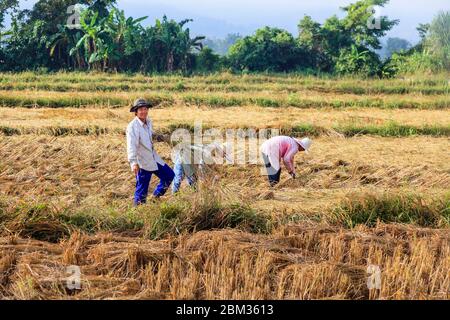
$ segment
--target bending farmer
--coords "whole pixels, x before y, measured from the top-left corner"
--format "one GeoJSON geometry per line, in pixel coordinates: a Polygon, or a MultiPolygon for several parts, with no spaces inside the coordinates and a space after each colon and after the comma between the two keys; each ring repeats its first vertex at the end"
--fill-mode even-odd
{"type": "Polygon", "coordinates": [[[182,182],[185,177],[191,187],[196,187],[198,180],[204,178],[208,173],[212,171],[212,166],[218,164],[223,163],[223,159],[229,159],[226,153],[226,144],[221,144],[214,143],[209,145],[195,144],[184,144],[178,145],[175,155],[175,168],[174,166],[175,176],[172,188],[173,195],[179,191],[182,182]]]}
{"type": "Polygon", "coordinates": [[[263,143],[260,150],[266,167],[270,185],[274,186],[279,183],[281,174],[281,159],[282,159],[290,175],[295,179],[296,175],[295,173],[294,160],[295,155],[299,152],[305,151],[307,154],[311,146],[312,142],[308,137],[302,140],[286,136],[278,136],[270,139],[263,143]]]}

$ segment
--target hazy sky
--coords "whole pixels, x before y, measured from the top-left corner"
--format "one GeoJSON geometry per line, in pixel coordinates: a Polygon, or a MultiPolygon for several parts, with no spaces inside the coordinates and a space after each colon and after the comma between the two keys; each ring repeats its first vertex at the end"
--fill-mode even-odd
{"type": "MultiPolygon", "coordinates": [[[[118,0],[119,7],[124,9],[128,15],[136,16],[149,16],[149,23],[165,14],[174,19],[193,18],[194,22],[190,24],[192,30],[196,33],[202,33],[208,36],[221,36],[229,32],[238,32],[245,34],[252,32],[257,28],[265,25],[281,27],[296,34],[298,21],[306,14],[321,22],[334,14],[340,14],[339,7],[355,1],[351,0],[118,0]]],[[[392,30],[389,36],[398,36],[414,42],[418,39],[416,28],[419,23],[428,23],[439,10],[450,10],[450,0],[392,0],[387,6],[381,9],[381,14],[386,15],[393,19],[400,19],[400,24],[392,30]]],[[[29,6],[36,0],[21,0],[29,6]]]]}

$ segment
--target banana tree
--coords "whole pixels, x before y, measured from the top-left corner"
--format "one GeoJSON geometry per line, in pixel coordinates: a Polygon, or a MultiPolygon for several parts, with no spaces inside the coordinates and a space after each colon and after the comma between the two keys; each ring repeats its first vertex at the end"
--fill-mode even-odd
{"type": "Polygon", "coordinates": [[[337,73],[342,74],[358,74],[372,76],[378,73],[380,63],[379,58],[377,54],[363,47],[357,47],[356,45],[352,45],[351,48],[342,49],[338,58],[336,62],[336,69],[337,73]]]}
{"type": "Polygon", "coordinates": [[[105,30],[108,35],[109,42],[107,51],[108,59],[112,61],[115,68],[124,60],[124,58],[132,55],[136,52],[142,51],[142,35],[143,29],[140,23],[148,17],[142,17],[134,20],[132,17],[126,18],[124,11],[114,8],[111,12],[105,24],[105,30]]]}
{"type": "Polygon", "coordinates": [[[4,31],[0,30],[0,46],[2,46],[4,39],[4,37],[10,36],[13,33],[9,30],[4,31]]]}
{"type": "Polygon", "coordinates": [[[351,53],[349,57],[350,59],[350,63],[353,65],[357,65],[364,64],[367,60],[368,59],[367,55],[369,54],[369,50],[362,50],[360,51],[356,45],[352,45],[351,48],[351,53]]]}
{"type": "Polygon", "coordinates": [[[78,41],[82,38],[81,31],[77,30],[70,29],[67,25],[58,25],[59,31],[51,37],[48,46],[50,56],[53,57],[56,55],[58,59],[65,59],[68,66],[72,65],[74,69],[79,68],[85,68],[85,62],[80,51],[81,50],[74,50],[73,54],[69,54],[72,48],[75,48],[78,41]]]}
{"type": "Polygon", "coordinates": [[[3,38],[8,36],[12,34],[11,33],[10,31],[4,31],[0,30],[0,70],[2,70],[5,63],[6,58],[6,54],[4,50],[4,47],[3,38]]]}
{"type": "Polygon", "coordinates": [[[178,23],[173,20],[168,20],[166,16],[164,16],[162,22],[157,19],[155,27],[157,40],[162,44],[162,49],[165,54],[166,71],[170,72],[174,71],[176,62],[181,65],[184,70],[186,69],[188,57],[193,48],[202,48],[202,44],[200,41],[204,39],[204,37],[197,37],[193,39],[190,38],[190,33],[189,29],[183,30],[184,26],[194,20],[190,19],[186,19],[178,23]],[[181,61],[176,61],[177,56],[181,61]]]}
{"type": "Polygon", "coordinates": [[[189,60],[189,57],[193,50],[197,50],[199,51],[203,49],[203,45],[202,41],[206,38],[203,36],[198,36],[192,39],[191,40],[190,33],[190,29],[188,28],[185,30],[180,32],[178,36],[179,41],[178,42],[177,52],[182,58],[181,64],[184,72],[187,72],[187,68],[189,60]]]}
{"type": "Polygon", "coordinates": [[[75,46],[75,47],[70,50],[70,55],[75,55],[78,50],[83,49],[84,53],[89,69],[94,68],[92,69],[100,70],[102,65],[101,63],[104,59],[105,53],[104,55],[105,45],[103,42],[102,36],[105,32],[103,25],[103,20],[98,19],[99,15],[98,12],[94,12],[87,10],[82,12],[80,20],[81,29],[83,34],[75,46]]]}
{"type": "Polygon", "coordinates": [[[174,71],[175,53],[177,46],[177,36],[179,32],[180,25],[176,23],[172,20],[169,21],[166,16],[164,16],[162,22],[157,19],[155,27],[157,31],[157,38],[163,45],[166,61],[166,69],[169,73],[174,71]]]}

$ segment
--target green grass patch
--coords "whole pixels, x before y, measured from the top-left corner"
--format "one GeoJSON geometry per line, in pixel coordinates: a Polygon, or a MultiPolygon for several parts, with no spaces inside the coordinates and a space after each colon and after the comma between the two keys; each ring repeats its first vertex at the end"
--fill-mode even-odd
{"type": "Polygon", "coordinates": [[[190,199],[177,198],[171,201],[161,204],[158,211],[154,211],[147,217],[146,232],[146,236],[152,239],[159,239],[171,235],[209,230],[233,228],[248,232],[257,233],[263,233],[267,234],[271,231],[272,225],[270,218],[263,213],[255,210],[248,205],[234,202],[228,203],[223,203],[217,198],[216,193],[205,191],[196,194],[190,199]]]}
{"type": "Polygon", "coordinates": [[[116,108],[131,105],[135,97],[138,96],[145,98],[152,106],[166,106],[174,103],[174,99],[167,95],[135,93],[129,97],[122,97],[111,95],[109,96],[105,94],[101,95],[89,94],[85,95],[69,94],[60,94],[52,95],[50,94],[46,97],[21,96],[13,95],[2,92],[0,95],[0,106],[5,107],[41,108],[61,108],[70,107],[75,108],[98,107],[116,108]]]}
{"type": "MultiPolygon", "coordinates": [[[[415,126],[403,125],[393,122],[389,122],[383,125],[359,125],[355,124],[341,125],[329,128],[306,123],[294,126],[285,126],[277,128],[240,128],[243,130],[252,129],[257,133],[262,130],[278,129],[282,135],[297,135],[315,137],[333,135],[337,133],[347,137],[351,137],[369,135],[384,137],[400,137],[421,136],[444,137],[450,137],[450,126],[415,126]]],[[[57,137],[62,136],[95,136],[111,134],[125,135],[125,129],[117,128],[109,128],[96,126],[76,127],[53,126],[47,127],[20,127],[0,126],[0,134],[7,136],[35,134],[40,135],[48,135],[57,137]]],[[[188,123],[173,123],[155,132],[155,138],[159,141],[170,141],[170,135],[175,131],[181,129],[187,130],[191,134],[195,133],[195,128],[194,124],[188,123]]],[[[210,126],[202,126],[203,132],[214,128],[210,126]]],[[[224,130],[224,128],[216,128],[219,130],[224,130]]]]}
{"type": "Polygon", "coordinates": [[[175,78],[168,80],[157,77],[130,82],[124,79],[112,77],[108,79],[101,78],[97,79],[86,76],[85,79],[77,79],[57,78],[50,80],[46,78],[37,78],[29,81],[15,80],[9,77],[0,81],[0,90],[14,90],[18,91],[29,90],[63,92],[122,92],[145,91],[194,92],[258,92],[266,91],[276,93],[294,93],[308,91],[319,93],[339,94],[374,95],[378,94],[389,95],[411,95],[415,94],[426,95],[446,95],[450,94],[450,88],[447,84],[443,85],[438,83],[432,84],[415,85],[384,82],[380,83],[376,81],[368,82],[363,86],[356,81],[343,83],[338,81],[326,82],[316,80],[311,82],[301,80],[288,82],[283,81],[278,83],[271,81],[258,83],[246,81],[240,78],[224,81],[212,81],[198,77],[194,78],[175,78]]]}
{"type": "Polygon", "coordinates": [[[345,199],[340,205],[332,211],[331,218],[331,222],[342,224],[346,227],[351,228],[362,224],[371,227],[375,226],[378,222],[411,224],[423,227],[438,228],[446,228],[450,227],[450,196],[443,199],[425,199],[419,195],[411,194],[392,194],[386,193],[381,195],[368,194],[358,195],[354,195],[345,199]]]}
{"type": "Polygon", "coordinates": [[[0,199],[0,236],[16,234],[22,237],[55,243],[67,238],[75,231],[79,231],[90,234],[101,232],[106,232],[134,234],[155,240],[186,233],[191,233],[206,230],[233,228],[252,233],[269,233],[272,227],[270,218],[262,212],[255,210],[248,205],[234,202],[223,202],[217,199],[216,193],[208,191],[201,192],[184,197],[176,197],[166,202],[148,204],[137,208],[131,207],[119,209],[112,207],[69,207],[61,209],[57,209],[47,203],[33,202],[29,203],[25,202],[14,203],[0,199]]]}
{"type": "Polygon", "coordinates": [[[336,131],[346,136],[347,137],[351,137],[359,135],[372,135],[384,137],[397,137],[420,136],[449,137],[450,135],[450,126],[423,126],[421,127],[405,125],[401,125],[394,122],[391,122],[384,125],[375,126],[367,125],[366,126],[354,125],[339,126],[332,128],[336,131]]]}
{"type": "Polygon", "coordinates": [[[46,127],[16,127],[0,126],[0,133],[6,136],[23,135],[31,134],[44,135],[48,135],[57,137],[74,135],[77,136],[96,136],[110,134],[125,134],[125,129],[120,129],[106,128],[97,126],[77,127],[66,127],[62,126],[46,127]]]}

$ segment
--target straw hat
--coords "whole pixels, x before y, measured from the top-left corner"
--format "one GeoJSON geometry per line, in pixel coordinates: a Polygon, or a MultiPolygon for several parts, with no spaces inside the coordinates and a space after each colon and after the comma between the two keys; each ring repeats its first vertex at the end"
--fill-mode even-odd
{"type": "Polygon", "coordinates": [[[299,145],[304,149],[306,153],[309,153],[309,150],[312,144],[312,140],[308,138],[300,139],[302,140],[294,138],[299,145]]]}
{"type": "Polygon", "coordinates": [[[136,100],[135,101],[132,106],[130,110],[130,112],[136,112],[139,108],[143,107],[152,108],[152,107],[153,106],[144,99],[140,98],[136,100]]]}

